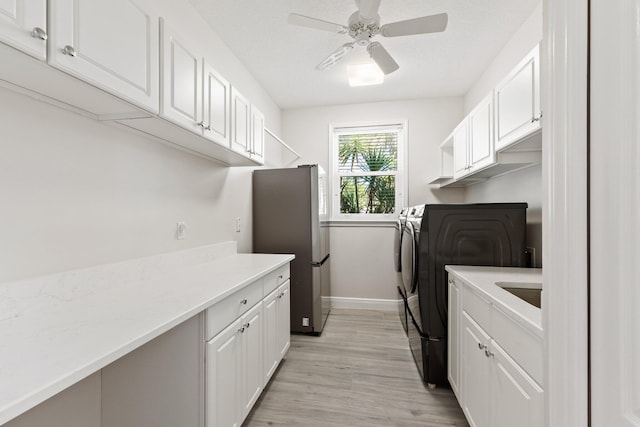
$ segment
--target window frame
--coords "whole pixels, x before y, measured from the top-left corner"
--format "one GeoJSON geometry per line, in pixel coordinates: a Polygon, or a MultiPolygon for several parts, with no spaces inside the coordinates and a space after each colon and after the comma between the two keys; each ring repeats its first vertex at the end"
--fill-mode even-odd
{"type": "Polygon", "coordinates": [[[329,124],[330,186],[330,220],[335,221],[358,222],[395,221],[399,212],[405,204],[407,190],[407,163],[406,156],[408,141],[408,121],[404,119],[358,122],[329,124]],[[366,173],[339,173],[339,135],[362,133],[379,133],[392,130],[397,132],[397,171],[381,171],[366,173]],[[384,176],[395,175],[395,208],[393,213],[386,214],[370,213],[347,214],[340,212],[340,176],[373,176],[375,175],[384,176]]]}

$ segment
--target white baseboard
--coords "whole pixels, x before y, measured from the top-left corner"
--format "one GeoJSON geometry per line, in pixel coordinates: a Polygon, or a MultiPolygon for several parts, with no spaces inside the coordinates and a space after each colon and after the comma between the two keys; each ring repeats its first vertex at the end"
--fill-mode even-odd
{"type": "Polygon", "coordinates": [[[389,311],[389,312],[398,311],[399,306],[402,302],[401,300],[389,299],[376,299],[360,298],[338,297],[323,297],[323,299],[328,298],[330,301],[330,307],[338,309],[357,309],[366,310],[389,311]]]}

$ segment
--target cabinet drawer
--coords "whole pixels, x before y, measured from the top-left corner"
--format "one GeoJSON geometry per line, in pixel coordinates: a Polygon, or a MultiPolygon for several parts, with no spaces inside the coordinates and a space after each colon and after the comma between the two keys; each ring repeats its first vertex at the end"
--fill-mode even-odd
{"type": "Polygon", "coordinates": [[[485,330],[489,330],[491,315],[491,304],[486,300],[476,293],[474,289],[466,285],[465,286],[462,299],[463,309],[473,320],[485,330]]]}
{"type": "Polygon", "coordinates": [[[263,279],[260,279],[227,297],[206,310],[206,341],[210,340],[228,325],[247,311],[257,303],[261,301],[263,297],[263,279]]]}
{"type": "Polygon", "coordinates": [[[264,295],[267,295],[287,280],[290,276],[290,268],[289,263],[283,266],[268,274],[264,278],[264,295]]]}
{"type": "Polygon", "coordinates": [[[536,336],[524,328],[520,326],[497,307],[493,306],[491,330],[491,336],[520,367],[537,382],[538,385],[543,386],[543,346],[542,339],[536,336]]]}

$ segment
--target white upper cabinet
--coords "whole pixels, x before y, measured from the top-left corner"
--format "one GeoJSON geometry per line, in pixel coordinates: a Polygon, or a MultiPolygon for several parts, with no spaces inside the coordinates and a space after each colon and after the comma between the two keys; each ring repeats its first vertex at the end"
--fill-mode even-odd
{"type": "Polygon", "coordinates": [[[184,38],[180,36],[174,28],[163,19],[161,23],[161,39],[162,83],[160,115],[171,121],[197,133],[201,133],[204,126],[202,120],[202,57],[184,38]]]}
{"type": "Polygon", "coordinates": [[[215,71],[213,67],[205,60],[203,62],[203,79],[202,106],[202,113],[204,128],[204,136],[228,148],[231,142],[230,121],[231,102],[230,93],[231,89],[228,81],[215,71]]]}
{"type": "Polygon", "coordinates": [[[231,101],[232,139],[231,148],[235,151],[243,154],[248,155],[251,147],[251,127],[250,102],[234,87],[231,88],[231,101]]]}
{"type": "Polygon", "coordinates": [[[454,179],[467,175],[469,173],[468,158],[468,142],[469,138],[468,129],[468,122],[466,119],[457,126],[453,133],[453,173],[454,179]]]}
{"type": "Polygon", "coordinates": [[[469,167],[470,173],[495,163],[495,156],[493,132],[493,94],[490,94],[471,112],[468,118],[469,122],[469,167]]]}
{"type": "Polygon", "coordinates": [[[250,157],[258,163],[263,164],[264,162],[264,135],[265,119],[263,114],[253,105],[251,107],[251,140],[250,157]]]}
{"type": "Polygon", "coordinates": [[[46,11],[46,0],[0,0],[0,41],[42,60],[46,59],[47,22],[46,11]]]}
{"type": "Polygon", "coordinates": [[[495,89],[496,123],[496,150],[502,149],[530,134],[541,129],[539,62],[539,47],[536,46],[512,71],[495,89]]]}
{"type": "Polygon", "coordinates": [[[152,112],[157,112],[159,95],[158,73],[159,65],[158,15],[154,11],[151,3],[145,0],[118,0],[104,1],[82,0],[49,0],[49,42],[48,60],[51,65],[152,112]]]}

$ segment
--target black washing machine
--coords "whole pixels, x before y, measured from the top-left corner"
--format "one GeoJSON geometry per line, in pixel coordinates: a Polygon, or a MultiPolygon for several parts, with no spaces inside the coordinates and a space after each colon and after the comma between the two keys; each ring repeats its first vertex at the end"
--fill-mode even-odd
{"type": "Polygon", "coordinates": [[[428,386],[447,385],[447,311],[448,295],[446,265],[464,265],[526,267],[526,203],[497,203],[493,204],[425,205],[412,208],[405,223],[401,245],[401,270],[406,299],[408,335],[411,350],[422,379],[428,386]]]}

